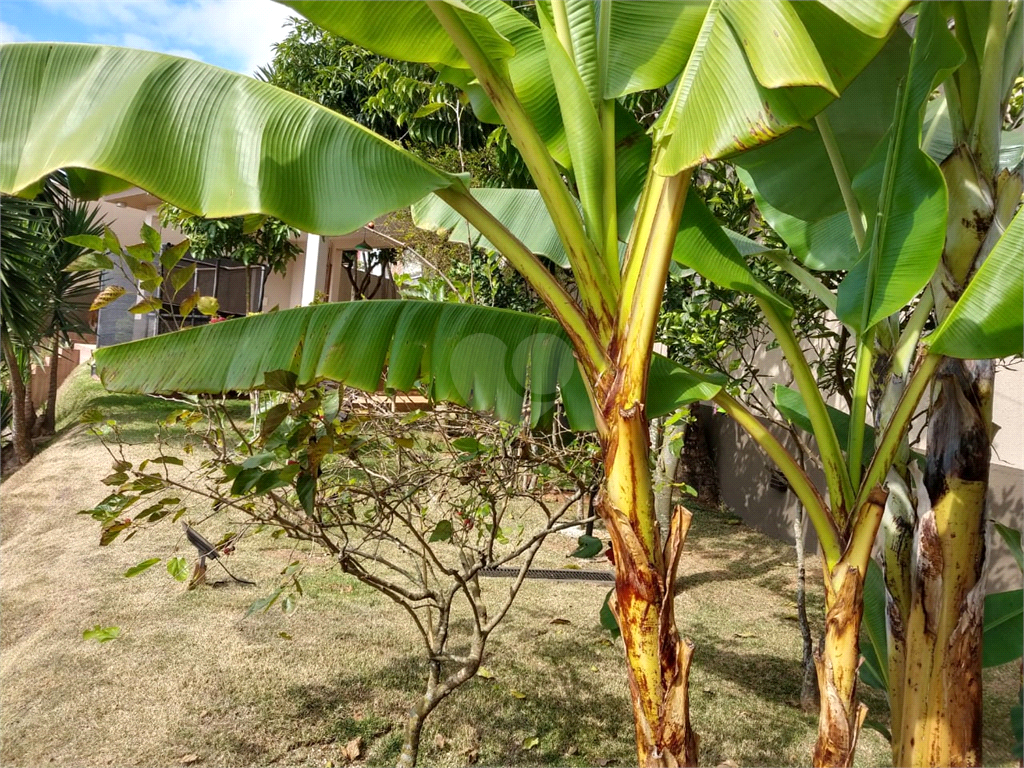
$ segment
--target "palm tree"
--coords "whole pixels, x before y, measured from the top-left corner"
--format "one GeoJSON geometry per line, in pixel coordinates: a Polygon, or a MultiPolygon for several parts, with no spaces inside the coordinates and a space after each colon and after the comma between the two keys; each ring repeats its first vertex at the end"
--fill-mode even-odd
{"type": "Polygon", "coordinates": [[[45,290],[38,279],[39,265],[48,258],[52,243],[49,217],[44,211],[46,204],[5,195],[0,206],[0,279],[2,286],[0,293],[0,342],[11,386],[12,434],[16,457],[22,466],[30,460],[34,452],[29,414],[35,415],[31,403],[30,384],[26,379],[30,374],[30,363],[24,353],[37,339],[38,323],[46,304],[45,290]]]}
{"type": "Polygon", "coordinates": [[[91,331],[87,314],[98,284],[99,271],[65,271],[69,266],[87,252],[86,248],[68,242],[66,238],[81,235],[100,236],[103,231],[103,222],[95,207],[70,195],[67,189],[67,181],[63,174],[55,174],[49,178],[41,196],[48,204],[47,210],[52,222],[51,233],[52,245],[42,263],[37,265],[37,278],[43,287],[47,308],[44,322],[38,330],[38,337],[51,340],[49,382],[46,406],[38,432],[42,434],[52,434],[55,428],[55,413],[58,382],[58,367],[61,345],[70,345],[72,335],[91,331]]]}

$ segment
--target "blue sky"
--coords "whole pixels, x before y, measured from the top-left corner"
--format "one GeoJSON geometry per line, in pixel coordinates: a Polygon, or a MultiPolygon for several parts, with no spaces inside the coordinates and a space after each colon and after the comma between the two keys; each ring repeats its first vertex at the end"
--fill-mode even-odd
{"type": "Polygon", "coordinates": [[[287,34],[282,24],[294,12],[269,0],[4,0],[0,5],[0,42],[52,41],[98,43],[140,48],[185,56],[250,75],[260,65],[270,63],[273,45],[287,34]]]}

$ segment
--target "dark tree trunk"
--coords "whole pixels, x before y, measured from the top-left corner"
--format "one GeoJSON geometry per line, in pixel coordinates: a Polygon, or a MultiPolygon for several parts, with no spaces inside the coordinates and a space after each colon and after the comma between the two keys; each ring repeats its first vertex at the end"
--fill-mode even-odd
{"type": "Polygon", "coordinates": [[[710,414],[707,408],[695,405],[691,410],[692,418],[686,427],[679,468],[682,481],[696,490],[698,503],[706,507],[717,508],[720,503],[720,489],[718,472],[710,437],[710,414]]]}
{"type": "Polygon", "coordinates": [[[33,457],[34,448],[31,437],[30,427],[26,421],[26,410],[24,405],[26,397],[26,387],[19,368],[17,358],[9,338],[5,335],[2,342],[3,355],[7,364],[11,381],[12,393],[12,431],[15,454],[20,465],[26,465],[33,457]]]}
{"type": "Polygon", "coordinates": [[[60,340],[58,336],[54,340],[49,373],[49,382],[46,407],[39,432],[44,435],[52,435],[55,431],[55,413],[58,384],[58,367],[60,359],[60,340]]]}

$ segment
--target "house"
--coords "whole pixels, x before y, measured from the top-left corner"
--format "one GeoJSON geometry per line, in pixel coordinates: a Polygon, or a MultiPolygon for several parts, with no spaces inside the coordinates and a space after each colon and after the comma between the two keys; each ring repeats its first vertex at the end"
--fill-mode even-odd
{"type": "MultiPolygon", "coordinates": [[[[372,223],[346,235],[326,237],[301,232],[296,241],[300,254],[283,275],[256,266],[248,270],[252,305],[258,311],[293,308],[319,301],[337,302],[351,300],[360,293],[367,298],[396,298],[398,294],[389,269],[377,265],[370,255],[380,251],[404,250],[404,244],[383,232],[372,223]]],[[[133,188],[106,197],[96,203],[112,230],[125,245],[137,242],[142,224],[148,224],[159,231],[163,242],[172,244],[182,241],[184,234],[160,224],[158,209],[162,201],[144,190],[133,188]]],[[[127,310],[139,300],[134,282],[115,272],[104,274],[104,285],[119,284],[128,291],[123,297],[99,311],[97,322],[97,346],[103,346],[147,337],[170,329],[160,326],[156,314],[130,315],[127,310]]],[[[221,316],[232,317],[245,315],[245,283],[247,271],[244,266],[226,259],[199,262],[193,284],[179,292],[188,296],[195,290],[218,297],[221,316]]],[[[413,264],[402,267],[403,271],[417,273],[413,264]]],[[[206,321],[194,315],[187,324],[206,321]]],[[[174,296],[168,302],[173,310],[176,305],[174,296]]]]}

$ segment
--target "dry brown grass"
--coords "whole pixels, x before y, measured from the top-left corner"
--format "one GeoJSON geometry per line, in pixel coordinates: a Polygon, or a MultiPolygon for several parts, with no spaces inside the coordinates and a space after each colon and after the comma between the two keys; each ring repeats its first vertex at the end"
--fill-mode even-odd
{"type": "MultiPolygon", "coordinates": [[[[109,490],[98,482],[110,462],[102,447],[80,428],[72,428],[3,486],[0,536],[2,625],[0,629],[0,761],[4,765],[179,765],[185,756],[197,756],[199,765],[341,765],[344,744],[359,735],[367,746],[359,762],[385,764],[396,756],[401,737],[396,724],[422,683],[417,641],[399,608],[314,555],[305,583],[307,596],[292,616],[279,611],[243,618],[253,600],[267,594],[292,554],[268,538],[246,539],[229,561],[232,572],[260,583],[255,588],[229,583],[187,592],[160,565],[131,580],[121,573],[144,558],[190,553],[177,528],[171,524],[101,550],[95,521],[73,513],[97,503],[109,490]],[[122,637],[102,645],[82,640],[82,631],[96,624],[121,626],[122,637]]],[[[420,760],[426,765],[463,765],[474,748],[483,765],[629,765],[634,758],[621,648],[600,629],[597,618],[607,583],[529,581],[488,649],[493,680],[477,678],[455,694],[428,721],[420,760]],[[523,748],[532,736],[539,745],[523,748]]],[[[684,558],[677,610],[682,631],[696,641],[692,720],[701,736],[702,764],[715,765],[729,759],[740,765],[802,765],[808,762],[817,718],[799,712],[800,640],[794,618],[794,558],[789,549],[715,512],[698,512],[684,558]]],[[[1008,761],[1008,705],[1016,690],[1012,668],[990,676],[989,762],[1008,761]]],[[[563,567],[575,541],[555,535],[540,554],[537,567],[563,567]]],[[[885,764],[888,747],[877,733],[865,732],[858,753],[858,765],[885,764]]],[[[484,590],[507,589],[503,579],[485,579],[484,590]]],[[[213,565],[211,582],[227,578],[213,565]]],[[[876,695],[869,702],[875,711],[885,706],[876,695]]],[[[601,560],[587,568],[608,568],[601,560]]]]}

